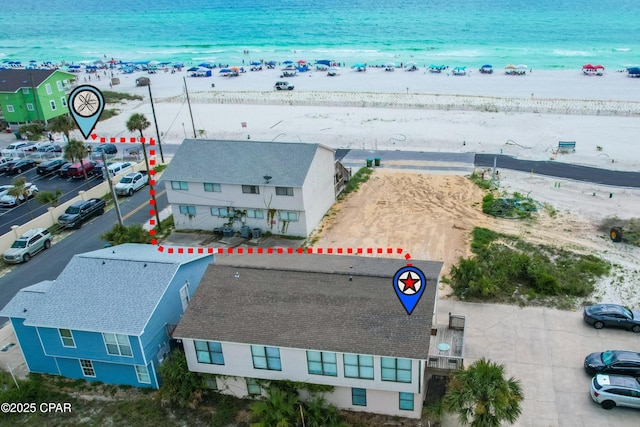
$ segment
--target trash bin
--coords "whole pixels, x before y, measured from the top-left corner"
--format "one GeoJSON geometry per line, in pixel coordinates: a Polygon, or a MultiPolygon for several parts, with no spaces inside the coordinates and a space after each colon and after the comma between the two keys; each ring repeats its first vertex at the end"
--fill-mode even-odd
{"type": "Polygon", "coordinates": [[[368,159],[367,157],[366,162],[367,167],[372,167],[373,163],[373,159],[369,158],[368,159]]]}
{"type": "Polygon", "coordinates": [[[261,229],[259,228],[253,228],[252,233],[252,238],[255,239],[259,239],[261,236],[261,229]]]}
{"type": "Polygon", "coordinates": [[[223,237],[233,237],[234,233],[232,228],[228,227],[223,229],[223,237]]]}
{"type": "Polygon", "coordinates": [[[249,238],[250,232],[250,227],[246,225],[245,225],[241,227],[240,232],[240,237],[245,238],[249,238]]]}
{"type": "Polygon", "coordinates": [[[375,160],[375,166],[380,166],[381,159],[380,157],[376,157],[375,160]]]}

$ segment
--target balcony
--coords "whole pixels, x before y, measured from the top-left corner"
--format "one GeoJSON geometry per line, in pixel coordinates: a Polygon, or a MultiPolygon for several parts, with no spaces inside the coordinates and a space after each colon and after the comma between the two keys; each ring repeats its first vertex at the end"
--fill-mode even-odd
{"type": "Polygon", "coordinates": [[[464,343],[465,317],[449,313],[449,321],[448,325],[434,325],[432,328],[427,365],[427,370],[432,372],[437,371],[447,372],[463,368],[464,350],[464,343]]]}

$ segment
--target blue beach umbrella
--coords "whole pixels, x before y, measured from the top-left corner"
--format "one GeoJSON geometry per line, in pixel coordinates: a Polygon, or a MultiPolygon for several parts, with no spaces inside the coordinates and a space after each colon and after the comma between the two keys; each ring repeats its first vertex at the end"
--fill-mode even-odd
{"type": "Polygon", "coordinates": [[[253,61],[249,64],[255,66],[261,65],[261,63],[257,61],[253,61]]]}
{"type": "Polygon", "coordinates": [[[289,64],[293,64],[293,61],[289,60],[286,60],[282,62],[282,64],[289,65],[289,64]]]}
{"type": "Polygon", "coordinates": [[[229,73],[233,71],[227,68],[222,68],[224,69],[220,69],[219,72],[220,73],[229,73]]]}
{"type": "Polygon", "coordinates": [[[483,64],[481,68],[492,68],[492,65],[488,64],[485,64],[484,66],[483,64]]]}

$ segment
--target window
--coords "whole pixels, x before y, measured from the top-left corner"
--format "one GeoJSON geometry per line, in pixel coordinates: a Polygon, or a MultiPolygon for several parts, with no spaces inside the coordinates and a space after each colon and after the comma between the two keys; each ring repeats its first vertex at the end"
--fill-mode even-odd
{"type": "Polygon", "coordinates": [[[411,383],[412,378],[411,360],[407,359],[401,359],[382,357],[381,361],[382,381],[391,381],[407,383],[411,383]]]}
{"type": "Polygon", "coordinates": [[[260,219],[264,219],[264,214],[263,210],[259,209],[247,209],[246,214],[247,218],[253,218],[260,219]]]}
{"type": "Polygon", "coordinates": [[[351,378],[374,379],[373,356],[368,356],[352,354],[344,354],[344,363],[345,377],[351,378]]]}
{"type": "Polygon", "coordinates": [[[28,88],[22,88],[22,93],[28,95],[30,93],[30,89],[28,88]]]}
{"type": "Polygon", "coordinates": [[[218,390],[218,386],[217,381],[215,376],[211,375],[206,375],[204,381],[207,388],[213,390],[217,391],[218,390]]]}
{"type": "Polygon", "coordinates": [[[94,368],[91,360],[81,359],[79,361],[84,376],[89,377],[94,377],[96,376],[94,368]]]}
{"type": "Polygon", "coordinates": [[[352,388],[352,405],[357,406],[365,406],[367,405],[366,400],[366,389],[356,388],[352,388]]]}
{"type": "Polygon", "coordinates": [[[279,218],[280,220],[287,221],[298,221],[298,216],[297,212],[289,211],[280,211],[278,212],[279,218]]]}
{"type": "Polygon", "coordinates": [[[307,351],[308,372],[311,374],[331,376],[337,376],[337,367],[336,354],[331,352],[307,351]]]}
{"type": "Polygon", "coordinates": [[[413,411],[414,409],[414,398],[412,393],[400,392],[399,395],[399,409],[402,410],[406,410],[413,411]]]}
{"type": "Polygon", "coordinates": [[[121,356],[125,356],[132,357],[132,351],[129,340],[129,336],[121,334],[103,333],[104,341],[107,349],[107,353],[111,355],[121,356]]]}
{"type": "Polygon", "coordinates": [[[230,218],[234,217],[235,211],[233,208],[220,208],[212,207],[211,210],[211,215],[213,216],[217,216],[226,218],[230,218]]]}
{"type": "Polygon", "coordinates": [[[34,111],[34,105],[31,103],[27,103],[26,106],[28,111],[34,111]]]}
{"type": "Polygon", "coordinates": [[[145,366],[140,366],[136,365],[135,368],[138,382],[141,383],[150,384],[151,382],[149,372],[147,367],[145,366]]]}
{"type": "Polygon", "coordinates": [[[195,206],[189,205],[179,205],[179,212],[186,215],[190,215],[195,216],[196,212],[196,210],[195,206]]]}
{"type": "Polygon", "coordinates": [[[188,183],[183,181],[171,181],[171,185],[172,189],[177,190],[182,190],[187,191],[188,189],[188,183]]]}
{"type": "Polygon", "coordinates": [[[198,362],[201,363],[224,365],[224,359],[222,351],[221,343],[217,342],[205,341],[197,341],[197,339],[194,343],[198,362]]]}
{"type": "Polygon", "coordinates": [[[276,187],[276,195],[283,196],[293,196],[293,188],[291,187],[276,187]]]}
{"type": "Polygon", "coordinates": [[[252,345],[251,350],[253,360],[253,364],[255,369],[261,369],[282,371],[279,349],[275,347],[256,346],[252,345]]]}
{"type": "Polygon", "coordinates": [[[251,395],[261,395],[261,388],[260,386],[255,379],[250,378],[246,378],[247,388],[248,394],[251,395]]]}
{"type": "Polygon", "coordinates": [[[188,280],[185,285],[183,285],[179,292],[180,294],[181,303],[183,311],[183,313],[186,309],[190,300],[188,285],[188,280]]]}
{"type": "Polygon", "coordinates": [[[58,91],[63,91],[63,85],[62,81],[58,81],[56,82],[58,91]]]}
{"type": "Polygon", "coordinates": [[[61,105],[64,107],[68,106],[67,105],[66,97],[61,97],[61,105]]]}
{"type": "Polygon", "coordinates": [[[45,83],[45,88],[47,95],[51,95],[52,93],[52,89],[50,84],[48,82],[46,85],[45,83]]]}
{"type": "Polygon", "coordinates": [[[221,192],[221,185],[217,183],[204,183],[204,191],[207,192],[221,192]]]}
{"type": "Polygon", "coordinates": [[[242,185],[242,191],[243,193],[254,194],[259,194],[259,187],[254,185],[242,185]]]}
{"type": "Polygon", "coordinates": [[[12,105],[8,105],[6,106],[7,112],[11,112],[11,113],[15,112],[14,107],[12,105]]]}
{"type": "Polygon", "coordinates": [[[50,100],[49,103],[50,101],[50,107],[52,111],[56,110],[57,109],[56,104],[54,100],[50,100]]]}
{"type": "Polygon", "coordinates": [[[64,347],[68,347],[75,348],[75,343],[71,330],[67,329],[58,329],[59,333],[64,347]]]}

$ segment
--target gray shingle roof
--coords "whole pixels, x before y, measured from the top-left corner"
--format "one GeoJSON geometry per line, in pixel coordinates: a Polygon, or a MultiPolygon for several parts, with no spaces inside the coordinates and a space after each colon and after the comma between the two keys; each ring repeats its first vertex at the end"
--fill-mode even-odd
{"type": "Polygon", "coordinates": [[[411,260],[412,264],[421,269],[427,278],[428,284],[420,302],[411,316],[407,315],[394,291],[392,280],[396,271],[407,264],[403,260],[354,256],[320,255],[231,255],[217,257],[216,262],[210,265],[174,334],[174,338],[185,338],[343,352],[410,358],[426,359],[428,354],[431,324],[437,290],[437,280],[443,263],[411,260]]]}
{"type": "Polygon", "coordinates": [[[37,87],[48,78],[57,70],[36,70],[14,69],[8,69],[4,70],[0,70],[0,92],[7,92],[14,93],[23,88],[28,88],[32,87],[31,79],[33,79],[33,86],[37,87]]]}
{"type": "Polygon", "coordinates": [[[168,254],[160,252],[153,245],[127,244],[74,256],[53,284],[45,291],[44,298],[35,299],[28,295],[28,288],[19,292],[0,313],[0,315],[25,318],[25,325],[60,328],[100,332],[109,332],[136,335],[141,334],[161,297],[181,264],[208,256],[204,255],[168,254]]]}
{"type": "Polygon", "coordinates": [[[256,185],[265,183],[264,176],[271,176],[270,184],[276,186],[301,187],[317,150],[327,148],[318,144],[247,141],[225,141],[184,139],[171,162],[163,174],[162,179],[172,181],[203,182],[256,185]]]}

